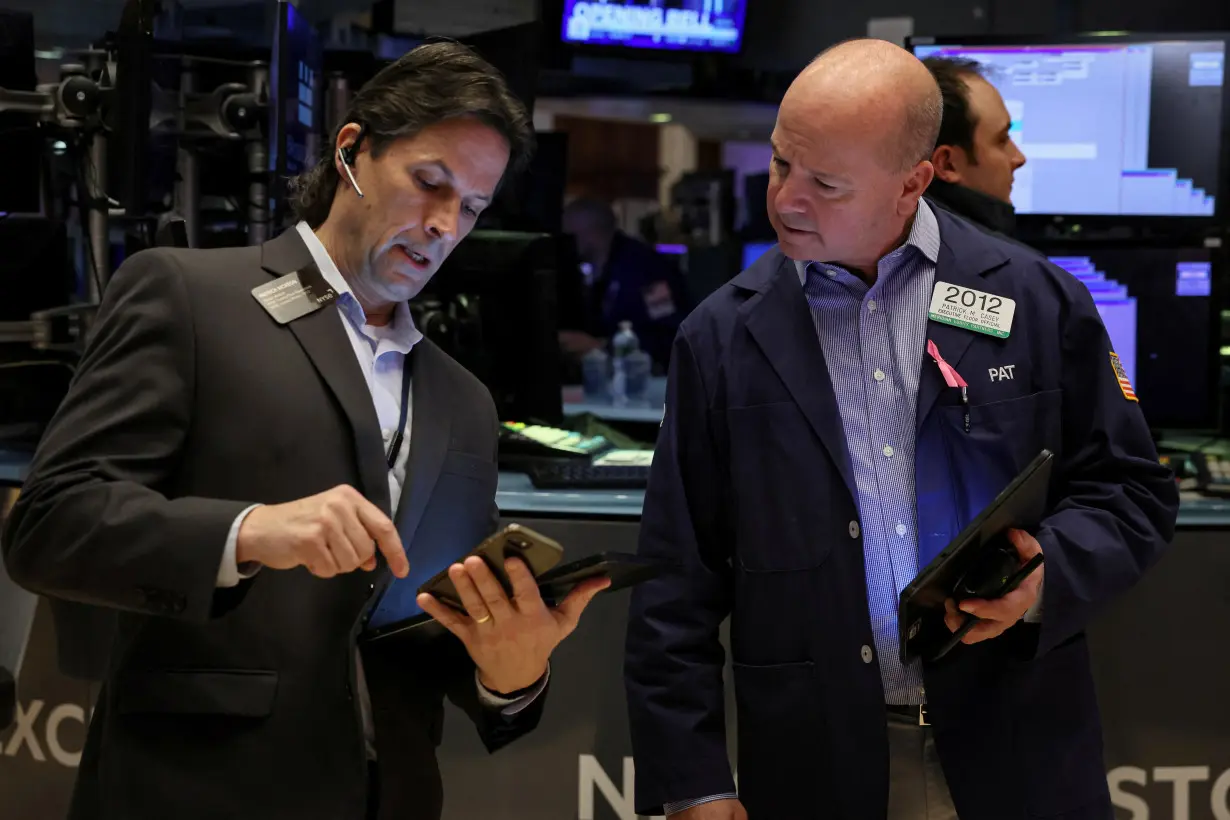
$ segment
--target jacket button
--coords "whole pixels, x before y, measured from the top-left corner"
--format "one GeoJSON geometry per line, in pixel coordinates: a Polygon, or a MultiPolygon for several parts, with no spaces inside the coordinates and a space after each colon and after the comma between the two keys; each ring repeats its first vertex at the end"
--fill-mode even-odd
{"type": "Polygon", "coordinates": [[[865,664],[870,664],[873,659],[873,652],[870,646],[864,644],[860,651],[860,656],[865,664]]]}
{"type": "Polygon", "coordinates": [[[850,537],[856,539],[860,536],[860,526],[858,520],[852,520],[849,524],[848,529],[850,537]]]}

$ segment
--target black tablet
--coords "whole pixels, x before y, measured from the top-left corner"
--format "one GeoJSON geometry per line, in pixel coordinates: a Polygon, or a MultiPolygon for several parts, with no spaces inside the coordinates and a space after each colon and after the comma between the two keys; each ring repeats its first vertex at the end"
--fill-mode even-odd
{"type": "Polygon", "coordinates": [[[545,601],[559,603],[576,585],[593,578],[611,578],[611,585],[603,592],[612,592],[633,586],[661,575],[665,570],[665,565],[652,559],[628,553],[605,552],[586,557],[554,569],[538,577],[538,586],[545,601]]]}
{"type": "Polygon", "coordinates": [[[971,576],[984,574],[989,564],[994,564],[1007,542],[1006,532],[1010,529],[1035,531],[1046,513],[1053,455],[1049,450],[1043,450],[987,507],[922,570],[900,596],[898,622],[902,662],[932,655],[927,651],[943,644],[948,630],[942,623],[946,599],[962,597],[958,590],[971,585],[971,576]],[[928,629],[938,622],[939,628],[928,629]]]}
{"type": "MultiPolygon", "coordinates": [[[[627,588],[659,576],[666,570],[666,564],[630,553],[604,552],[582,558],[553,568],[536,576],[540,593],[547,604],[552,607],[562,601],[575,586],[590,578],[610,578],[613,583],[603,592],[611,592],[627,588]]],[[[420,609],[407,617],[366,630],[362,639],[369,642],[397,635],[413,635],[416,639],[433,638],[446,632],[443,626],[420,609]]]]}

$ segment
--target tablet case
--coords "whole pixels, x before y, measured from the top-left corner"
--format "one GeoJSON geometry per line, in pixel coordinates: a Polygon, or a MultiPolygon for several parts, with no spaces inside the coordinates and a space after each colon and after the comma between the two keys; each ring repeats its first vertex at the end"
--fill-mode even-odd
{"type": "Polygon", "coordinates": [[[945,601],[954,597],[959,587],[979,587],[983,581],[969,577],[995,564],[994,553],[1008,545],[1006,533],[1010,528],[1034,532],[1047,512],[1050,478],[1054,455],[1043,449],[1036,458],[955,538],[918,575],[900,595],[898,625],[902,663],[920,657],[931,659],[931,650],[937,649],[949,635],[943,620],[945,601]]]}

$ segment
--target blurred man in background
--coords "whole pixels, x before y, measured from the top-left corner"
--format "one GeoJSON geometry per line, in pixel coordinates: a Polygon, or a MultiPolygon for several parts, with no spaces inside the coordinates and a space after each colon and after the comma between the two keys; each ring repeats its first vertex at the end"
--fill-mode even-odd
{"type": "Polygon", "coordinates": [[[563,222],[564,232],[575,237],[584,276],[583,316],[566,317],[562,326],[575,328],[561,332],[561,347],[567,355],[579,359],[592,350],[606,346],[622,321],[630,321],[643,349],[652,357],[656,369],[665,371],[675,333],[685,313],[682,279],[678,270],[649,246],[619,230],[614,212],[608,203],[596,199],[583,198],[572,201],[565,210],[563,222]]]}
{"type": "Polygon", "coordinates": [[[940,87],[943,99],[943,115],[941,129],[931,160],[935,170],[935,178],[926,192],[928,199],[984,228],[1011,236],[1015,229],[1015,211],[1011,199],[1015,172],[1026,163],[1026,158],[1011,138],[1011,117],[999,92],[984,76],[982,66],[974,60],[939,58],[930,58],[923,61],[940,87]]]}

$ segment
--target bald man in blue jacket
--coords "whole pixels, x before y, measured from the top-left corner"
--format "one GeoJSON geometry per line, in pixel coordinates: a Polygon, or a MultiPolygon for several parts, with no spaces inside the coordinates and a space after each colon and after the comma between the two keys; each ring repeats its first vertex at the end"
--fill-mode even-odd
{"type": "MultiPolygon", "coordinates": [[[[989,235],[922,198],[934,172],[927,158],[939,127],[940,93],[926,69],[906,52],[887,43],[857,40],[827,51],[795,81],[782,103],[775,130],[768,204],[779,245],[700,305],[683,323],[673,349],[665,415],[644,510],[640,550],[680,569],[635,591],[628,626],[626,677],[635,760],[637,812],[693,820],[1026,820],[1111,820],[1101,731],[1085,631],[1093,616],[1155,562],[1173,535],[1178,497],[1172,474],[1160,465],[1138,403],[1085,286],[1028,249],[989,235]],[[904,586],[1044,448],[1056,453],[1047,514],[1035,533],[1010,533],[1022,563],[1042,551],[1046,564],[1001,600],[962,604],[982,621],[943,662],[901,661],[896,604],[904,586]],[[729,617],[737,711],[737,790],[727,754],[720,624],[729,617]],[[952,300],[978,308],[958,325],[941,320],[952,300]]],[[[962,616],[951,609],[941,629],[958,627],[962,616]]]]}

